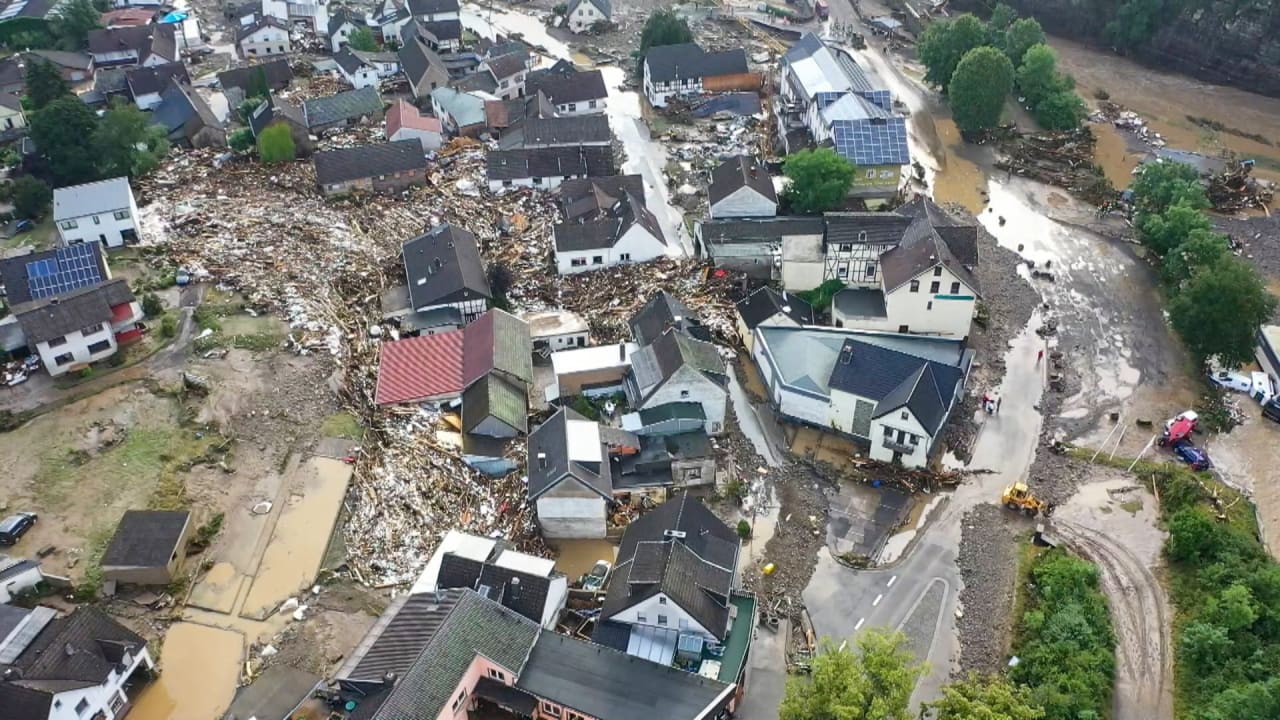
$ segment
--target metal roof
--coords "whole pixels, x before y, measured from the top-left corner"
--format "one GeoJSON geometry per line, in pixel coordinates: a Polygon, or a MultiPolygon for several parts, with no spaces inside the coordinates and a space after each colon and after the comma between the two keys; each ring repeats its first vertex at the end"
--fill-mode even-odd
{"type": "Polygon", "coordinates": [[[59,221],[131,208],[132,194],[127,176],[110,179],[55,189],[53,198],[54,220],[59,221]]]}

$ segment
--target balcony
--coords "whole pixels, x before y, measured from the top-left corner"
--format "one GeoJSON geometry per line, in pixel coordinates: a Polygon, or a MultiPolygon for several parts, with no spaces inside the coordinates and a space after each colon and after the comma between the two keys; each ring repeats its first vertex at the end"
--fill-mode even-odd
{"type": "Polygon", "coordinates": [[[882,441],[882,446],[891,451],[909,455],[914,453],[917,446],[906,443],[902,443],[886,439],[882,441]]]}

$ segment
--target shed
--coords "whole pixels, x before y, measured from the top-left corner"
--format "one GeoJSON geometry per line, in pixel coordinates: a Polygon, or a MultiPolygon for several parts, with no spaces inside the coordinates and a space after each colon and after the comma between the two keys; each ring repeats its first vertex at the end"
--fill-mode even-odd
{"type": "Polygon", "coordinates": [[[171,582],[181,569],[185,555],[186,544],[194,531],[190,521],[191,515],[189,511],[130,510],[125,512],[101,560],[103,580],[140,585],[165,585],[171,582]]]}

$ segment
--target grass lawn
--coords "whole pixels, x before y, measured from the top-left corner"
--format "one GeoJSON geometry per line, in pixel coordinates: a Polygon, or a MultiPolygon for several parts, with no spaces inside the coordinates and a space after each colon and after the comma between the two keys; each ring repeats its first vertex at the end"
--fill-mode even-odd
{"type": "Polygon", "coordinates": [[[321,426],[320,433],[322,437],[331,437],[347,439],[358,441],[363,437],[363,429],[358,418],[348,412],[340,412],[326,417],[321,426]]]}

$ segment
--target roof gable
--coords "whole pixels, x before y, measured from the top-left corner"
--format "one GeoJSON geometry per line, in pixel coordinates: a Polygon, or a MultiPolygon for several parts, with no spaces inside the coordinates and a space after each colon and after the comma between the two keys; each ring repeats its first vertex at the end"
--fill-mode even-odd
{"type": "MultiPolygon", "coordinates": [[[[460,227],[447,223],[435,227],[428,232],[405,242],[402,251],[411,301],[416,310],[440,304],[473,300],[486,300],[490,298],[490,289],[474,234],[460,227]]],[[[420,144],[414,140],[406,140],[418,146],[420,156],[420,144]]]]}
{"type": "Polygon", "coordinates": [[[748,72],[745,50],[741,48],[717,52],[707,52],[695,43],[674,44],[650,48],[644,57],[650,79],[657,82],[667,82],[685,79],[697,79],[725,75],[744,74],[748,72]]]}
{"type": "Polygon", "coordinates": [[[755,158],[740,155],[723,162],[712,171],[711,182],[708,191],[709,204],[713,206],[742,188],[749,188],[761,197],[776,205],[777,197],[769,173],[755,158]]]}

